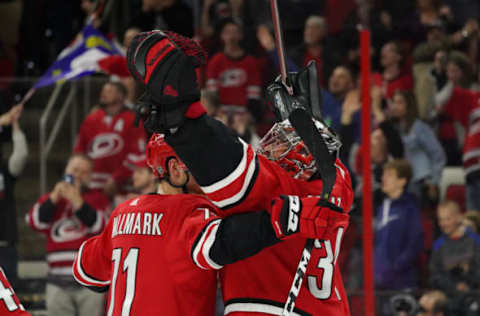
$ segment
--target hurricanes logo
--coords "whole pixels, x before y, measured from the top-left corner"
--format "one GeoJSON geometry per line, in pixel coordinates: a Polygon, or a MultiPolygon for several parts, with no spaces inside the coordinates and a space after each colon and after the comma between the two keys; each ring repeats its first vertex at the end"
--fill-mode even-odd
{"type": "Polygon", "coordinates": [[[245,83],[247,80],[247,75],[244,69],[237,69],[233,68],[235,69],[231,69],[224,71],[221,75],[221,86],[224,87],[238,87],[245,83]]]}
{"type": "Polygon", "coordinates": [[[76,240],[81,237],[86,236],[87,232],[86,228],[76,221],[76,219],[67,217],[55,222],[51,230],[51,235],[52,239],[56,242],[66,242],[76,240]]]}
{"type": "Polygon", "coordinates": [[[120,152],[124,146],[124,142],[122,138],[118,134],[112,133],[103,133],[94,138],[92,142],[90,147],[89,156],[93,159],[103,158],[115,155],[120,152]]]}

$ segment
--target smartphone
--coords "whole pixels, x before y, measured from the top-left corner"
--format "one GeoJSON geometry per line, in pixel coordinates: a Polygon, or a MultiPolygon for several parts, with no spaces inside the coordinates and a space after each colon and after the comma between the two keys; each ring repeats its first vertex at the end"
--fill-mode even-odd
{"type": "Polygon", "coordinates": [[[63,180],[64,181],[68,183],[72,184],[74,183],[74,179],[73,175],[69,174],[65,174],[67,175],[64,175],[63,180]]]}

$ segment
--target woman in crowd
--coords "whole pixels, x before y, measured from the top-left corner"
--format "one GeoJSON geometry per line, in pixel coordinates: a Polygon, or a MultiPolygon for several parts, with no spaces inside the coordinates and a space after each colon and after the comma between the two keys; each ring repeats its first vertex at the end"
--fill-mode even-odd
{"type": "Polygon", "coordinates": [[[394,93],[392,106],[390,115],[401,135],[404,145],[406,159],[412,164],[413,170],[413,175],[410,190],[418,196],[422,196],[425,191],[430,200],[435,201],[438,196],[438,185],[440,181],[442,169],[444,168],[446,161],[445,154],[442,147],[434,133],[431,127],[419,119],[417,106],[414,94],[412,92],[399,90],[394,93]]]}

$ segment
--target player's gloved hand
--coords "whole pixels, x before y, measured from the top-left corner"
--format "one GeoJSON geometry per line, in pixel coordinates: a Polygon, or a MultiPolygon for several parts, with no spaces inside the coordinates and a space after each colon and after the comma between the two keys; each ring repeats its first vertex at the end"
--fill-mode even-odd
{"type": "Polygon", "coordinates": [[[146,92],[140,99],[136,109],[138,117],[142,119],[146,128],[151,132],[164,133],[175,129],[181,126],[186,117],[204,114],[203,107],[199,104],[200,96],[200,91],[197,79],[196,69],[205,63],[206,55],[198,43],[190,39],[172,32],[155,30],[150,32],[144,32],[135,36],[127,51],[127,65],[132,76],[144,87],[146,92]]]}
{"type": "Polygon", "coordinates": [[[311,61],[308,65],[299,72],[292,72],[287,74],[287,83],[293,87],[293,95],[290,95],[283,83],[280,76],[276,78],[275,82],[268,87],[266,94],[269,106],[271,107],[276,116],[277,120],[282,121],[288,118],[293,111],[299,108],[304,109],[312,116],[317,119],[321,119],[321,93],[319,88],[317,70],[315,61],[311,61]]]}
{"type": "Polygon", "coordinates": [[[197,118],[207,112],[199,101],[184,105],[174,109],[175,110],[170,110],[158,104],[148,92],[145,92],[137,101],[134,109],[136,114],[135,121],[135,126],[138,126],[138,121],[142,121],[144,128],[150,133],[158,133],[163,134],[168,133],[172,133],[180,126],[181,126],[185,118],[197,118]]]}
{"type": "Polygon", "coordinates": [[[323,239],[328,235],[328,232],[333,230],[340,226],[348,227],[348,223],[349,215],[344,213],[341,208],[325,200],[318,197],[312,197],[300,198],[297,196],[288,196],[282,195],[272,200],[271,215],[271,222],[278,238],[282,239],[297,233],[301,236],[306,238],[323,239]]]}

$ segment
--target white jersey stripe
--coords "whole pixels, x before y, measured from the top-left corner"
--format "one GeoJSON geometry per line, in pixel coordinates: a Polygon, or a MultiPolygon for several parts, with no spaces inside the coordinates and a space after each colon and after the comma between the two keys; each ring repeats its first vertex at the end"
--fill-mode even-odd
{"type": "MultiPolygon", "coordinates": [[[[224,315],[227,315],[231,313],[239,312],[262,313],[270,315],[281,315],[284,308],[276,306],[263,303],[233,303],[225,306],[224,315]]],[[[294,316],[301,316],[300,314],[293,312],[289,315],[294,316]]]]}
{"type": "MultiPolygon", "coordinates": [[[[223,179],[215,183],[208,186],[201,186],[202,191],[206,193],[206,194],[210,194],[220,190],[231,184],[233,182],[243,174],[246,168],[247,162],[247,155],[248,145],[244,141],[239,138],[239,139],[243,146],[243,154],[242,159],[235,170],[223,179]]],[[[255,155],[252,160],[253,162],[255,155]]]]}
{"type": "Polygon", "coordinates": [[[78,253],[75,251],[63,251],[59,252],[55,252],[47,254],[47,262],[50,263],[62,261],[74,261],[76,253],[78,253]]]}
{"type": "Polygon", "coordinates": [[[91,285],[93,284],[97,284],[99,286],[105,286],[110,284],[110,280],[106,281],[104,281],[96,280],[86,275],[83,270],[81,266],[81,259],[83,248],[85,244],[85,241],[81,246],[78,252],[78,256],[76,262],[76,267],[75,265],[76,270],[80,276],[83,280],[79,279],[74,275],[75,279],[80,283],[87,286],[93,286],[91,285]],[[87,284],[86,283],[82,281],[85,280],[86,282],[93,283],[91,284],[87,284]]]}
{"type": "Polygon", "coordinates": [[[234,195],[229,198],[219,201],[212,201],[213,204],[220,208],[223,208],[237,202],[243,198],[249,186],[256,169],[256,164],[255,159],[253,159],[250,164],[248,168],[244,183],[241,189],[238,193],[234,195]]]}
{"type": "Polygon", "coordinates": [[[195,246],[192,255],[194,261],[196,265],[202,269],[207,270],[209,269],[200,264],[197,259],[199,254],[202,249],[202,246],[212,225],[216,225],[217,224],[222,220],[220,219],[216,220],[215,220],[208,224],[203,233],[200,239],[195,246]]]}
{"type": "Polygon", "coordinates": [[[90,232],[95,234],[100,233],[101,230],[103,226],[103,212],[99,212],[98,209],[96,213],[96,218],[94,223],[89,229],[90,232]]]}
{"type": "Polygon", "coordinates": [[[203,256],[207,263],[214,269],[218,270],[222,268],[223,266],[216,263],[211,259],[209,254],[212,246],[216,238],[216,234],[220,224],[221,220],[216,220],[215,226],[208,235],[208,237],[207,237],[204,245],[202,251],[203,256]]]}
{"type": "Polygon", "coordinates": [[[39,210],[40,204],[38,203],[36,203],[33,208],[32,217],[33,224],[34,224],[36,228],[41,230],[43,229],[47,229],[51,226],[49,224],[41,222],[39,218],[39,210]]]}
{"type": "Polygon", "coordinates": [[[337,288],[337,287],[334,288],[337,298],[337,299],[341,301],[341,297],[337,288]]]}
{"type": "Polygon", "coordinates": [[[68,266],[69,267],[54,267],[49,269],[49,274],[54,275],[61,275],[63,276],[68,275],[72,275],[72,267],[68,266]]]}

